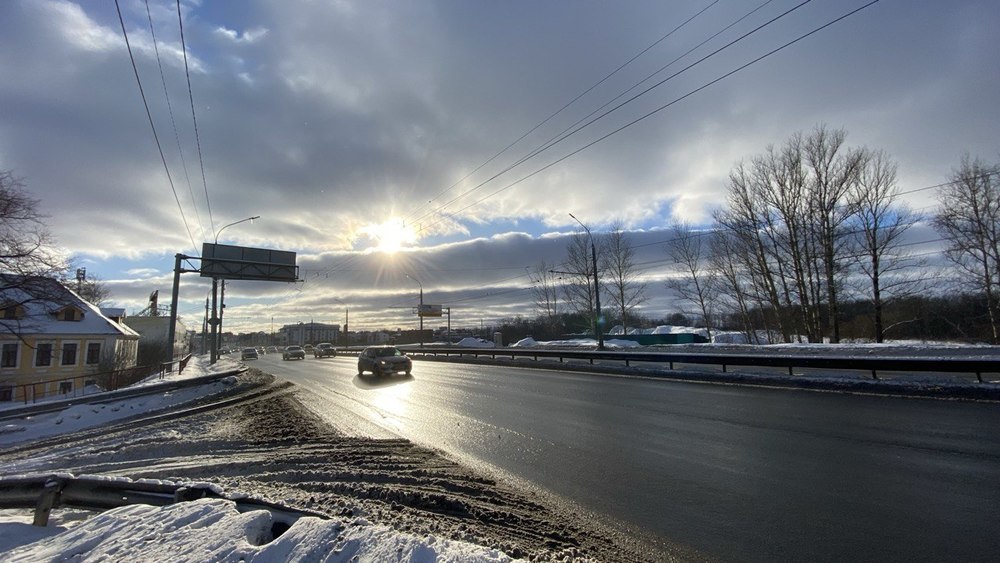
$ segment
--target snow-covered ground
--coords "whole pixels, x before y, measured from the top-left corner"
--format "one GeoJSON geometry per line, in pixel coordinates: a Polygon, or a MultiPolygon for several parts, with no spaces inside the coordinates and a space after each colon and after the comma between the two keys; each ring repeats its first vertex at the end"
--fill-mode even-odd
{"type": "MultiPolygon", "coordinates": [[[[133,505],[100,512],[71,509],[55,509],[46,527],[32,526],[33,511],[24,509],[0,510],[0,561],[79,561],[104,560],[157,561],[408,561],[412,562],[481,561],[488,562],[513,560],[501,552],[476,545],[428,536],[417,537],[357,518],[347,521],[302,517],[278,538],[272,538],[272,514],[265,510],[240,513],[232,500],[204,499],[161,507],[133,505]]],[[[224,391],[233,381],[222,382],[101,404],[77,404],[57,412],[0,423],[0,448],[99,426],[139,414],[169,408],[224,391]]],[[[182,375],[176,373],[137,384],[141,386],[184,378],[191,378],[233,369],[239,364],[226,358],[210,368],[205,357],[193,359],[182,375]]],[[[1,471],[0,479],[18,477],[1,471]]],[[[90,395],[79,400],[94,399],[100,395],[90,395]]]]}
{"type": "Polygon", "coordinates": [[[240,561],[269,562],[302,561],[344,562],[365,561],[407,561],[415,563],[479,561],[484,562],[513,561],[510,557],[498,551],[467,543],[429,537],[414,537],[358,518],[348,521],[303,517],[277,538],[272,538],[272,514],[265,510],[240,513],[232,501],[217,499],[202,499],[161,507],[130,505],[98,513],[73,509],[55,510],[48,526],[43,528],[32,526],[32,512],[20,510],[0,510],[0,559],[11,562],[58,561],[240,561]]]}
{"type": "MultiPolygon", "coordinates": [[[[160,507],[133,505],[100,512],[71,509],[54,509],[48,527],[32,527],[32,510],[0,510],[0,561],[72,560],[217,561],[410,561],[415,563],[449,561],[508,561],[512,558],[498,550],[427,534],[413,535],[355,516],[342,519],[299,518],[281,535],[272,538],[273,515],[264,509],[240,513],[234,500],[205,499],[160,507]]],[[[101,404],[76,404],[57,413],[38,415],[14,421],[0,422],[0,450],[39,439],[100,426],[141,413],[174,407],[228,389],[229,381],[101,404]]],[[[204,358],[194,358],[183,374],[169,374],[164,380],[190,378],[236,367],[238,362],[226,358],[210,369],[204,358]]],[[[851,350],[878,354],[890,349],[898,353],[919,355],[928,348],[927,343],[899,342],[882,345],[850,345],[851,350]]],[[[527,338],[512,346],[592,347],[597,343],[588,339],[539,343],[527,338]]],[[[816,352],[831,351],[830,345],[785,345],[781,348],[816,352]]],[[[964,351],[987,356],[996,354],[996,347],[961,347],[964,351]]],[[[605,343],[610,347],[634,347],[636,342],[610,339],[605,343]]],[[[467,347],[492,345],[487,341],[465,343],[467,347]]],[[[58,460],[58,451],[45,454],[48,459],[58,460]]],[[[0,478],[17,476],[0,469],[0,478]]],[[[719,345],[705,344],[705,351],[714,351],[719,345]]],[[[138,385],[148,385],[164,381],[157,378],[138,385]]],[[[942,343],[934,349],[948,347],[942,343]]]]}

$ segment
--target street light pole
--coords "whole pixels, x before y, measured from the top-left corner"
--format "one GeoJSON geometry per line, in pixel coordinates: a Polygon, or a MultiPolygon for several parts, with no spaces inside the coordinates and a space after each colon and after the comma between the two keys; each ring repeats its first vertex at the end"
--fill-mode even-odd
{"type": "MultiPolygon", "coordinates": [[[[210,320],[212,334],[211,339],[211,346],[210,363],[214,364],[218,358],[219,339],[221,336],[221,319],[218,314],[218,277],[212,277],[212,317],[210,320]]],[[[231,226],[245,222],[255,220],[261,217],[258,215],[236,221],[223,226],[215,232],[214,244],[218,245],[219,237],[223,230],[231,226]]]]}
{"type": "Polygon", "coordinates": [[[596,246],[590,229],[585,225],[571,213],[568,215],[581,225],[586,232],[590,240],[592,253],[592,263],[595,294],[596,316],[594,322],[594,329],[598,344],[597,350],[604,351],[604,339],[600,325],[602,316],[600,300],[600,294],[597,265],[596,246]]]}
{"type": "Polygon", "coordinates": [[[419,288],[420,286],[419,299],[419,304],[417,312],[419,320],[419,332],[418,337],[420,346],[423,347],[423,314],[422,316],[423,308],[423,292],[422,283],[418,280],[412,276],[406,273],[406,277],[407,277],[418,283],[419,288]]]}

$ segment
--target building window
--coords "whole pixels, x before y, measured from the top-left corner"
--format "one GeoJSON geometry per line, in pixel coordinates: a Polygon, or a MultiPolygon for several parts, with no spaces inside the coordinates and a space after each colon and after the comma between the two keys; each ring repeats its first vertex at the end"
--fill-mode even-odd
{"type": "Polygon", "coordinates": [[[49,343],[41,343],[37,345],[35,355],[35,367],[46,367],[51,365],[53,349],[53,344],[49,343]]]}
{"type": "Polygon", "coordinates": [[[73,389],[73,381],[64,381],[60,383],[59,394],[67,394],[72,393],[73,389]]]}
{"type": "Polygon", "coordinates": [[[87,344],[86,359],[86,365],[94,365],[100,363],[101,343],[99,342],[92,342],[87,344]]]}
{"type": "Polygon", "coordinates": [[[0,356],[0,367],[7,368],[17,368],[18,350],[18,343],[4,343],[2,349],[2,356],[0,356]]]}
{"type": "Polygon", "coordinates": [[[3,318],[8,319],[18,319],[18,309],[17,305],[11,305],[3,308],[3,318]]]}
{"type": "Polygon", "coordinates": [[[64,343],[62,351],[62,365],[67,366],[76,365],[77,359],[78,343],[74,342],[70,343],[64,343]]]}

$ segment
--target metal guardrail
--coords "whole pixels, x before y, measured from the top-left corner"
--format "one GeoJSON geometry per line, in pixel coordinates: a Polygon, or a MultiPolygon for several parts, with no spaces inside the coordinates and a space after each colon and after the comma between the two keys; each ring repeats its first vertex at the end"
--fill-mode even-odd
{"type": "MultiPolygon", "coordinates": [[[[404,347],[408,355],[490,357],[530,358],[536,361],[540,358],[552,358],[562,362],[566,360],[587,361],[592,364],[596,361],[619,361],[630,367],[633,362],[667,364],[672,371],[677,364],[718,365],[725,373],[730,366],[749,366],[786,368],[791,377],[795,368],[809,368],[839,371],[869,371],[873,379],[879,379],[878,372],[911,372],[961,374],[975,374],[979,383],[983,382],[982,373],[1000,373],[1000,358],[988,359],[898,357],[847,357],[812,355],[744,354],[712,354],[612,351],[591,351],[548,349],[492,348],[463,348],[443,346],[404,347]]],[[[354,349],[344,349],[349,354],[354,349]]]]}
{"type": "MultiPolygon", "coordinates": [[[[246,369],[245,367],[200,376],[137,387],[126,388],[114,391],[94,393],[87,396],[87,404],[97,404],[116,401],[150,394],[161,393],[205,384],[240,373],[246,369]]],[[[82,396],[37,403],[20,407],[0,409],[0,421],[28,415],[36,415],[51,412],[57,412],[73,404],[78,404],[82,396]]]]}
{"type": "Polygon", "coordinates": [[[34,508],[33,525],[46,526],[52,509],[63,507],[104,510],[127,505],[138,504],[162,506],[205,498],[217,498],[235,502],[238,511],[267,510],[278,516],[274,523],[283,529],[273,530],[275,537],[285,530],[300,517],[309,516],[326,519],[327,515],[317,512],[293,508],[262,500],[243,498],[229,498],[207,484],[173,484],[149,481],[126,481],[112,480],[96,477],[64,475],[48,475],[5,478],[0,479],[0,509],[34,508]]]}

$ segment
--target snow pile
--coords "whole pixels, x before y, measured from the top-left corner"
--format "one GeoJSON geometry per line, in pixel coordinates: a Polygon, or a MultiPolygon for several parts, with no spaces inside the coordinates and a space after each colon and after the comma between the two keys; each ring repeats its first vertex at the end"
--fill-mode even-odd
{"type": "Polygon", "coordinates": [[[638,342],[630,340],[609,339],[604,342],[606,348],[633,348],[642,346],[638,342]]]}
{"type": "MultiPolygon", "coordinates": [[[[199,386],[104,403],[74,404],[58,412],[33,415],[0,424],[0,447],[8,447],[14,444],[51,437],[57,435],[101,426],[123,419],[179,406],[203,397],[223,392],[238,382],[236,378],[227,377],[216,382],[199,386]]],[[[207,358],[194,358],[182,374],[172,373],[162,379],[148,380],[132,387],[141,387],[156,383],[194,377],[231,370],[237,367],[235,363],[219,361],[215,366],[209,366],[207,358]]],[[[81,401],[97,399],[100,394],[80,398],[81,401]]],[[[17,403],[11,403],[6,407],[11,408],[22,406],[17,403]]]]}
{"type": "MultiPolygon", "coordinates": [[[[585,338],[549,341],[539,342],[530,337],[518,341],[510,347],[543,347],[566,348],[597,348],[597,340],[585,338]]],[[[641,346],[637,342],[628,340],[608,339],[605,342],[605,348],[629,348],[641,346]]]]}
{"type": "Polygon", "coordinates": [[[513,560],[499,551],[467,543],[429,537],[419,538],[359,519],[349,522],[304,517],[297,520],[282,534],[275,538],[273,530],[283,528],[269,511],[261,510],[240,513],[232,501],[219,499],[203,499],[160,507],[133,505],[116,508],[79,522],[79,511],[69,513],[69,518],[53,518],[47,528],[32,527],[30,511],[0,510],[0,545],[4,561],[130,560],[137,561],[252,561],[264,563],[290,561],[406,561],[417,563],[472,561],[485,562],[504,562],[513,560]]]}
{"type": "Polygon", "coordinates": [[[471,337],[467,337],[458,342],[456,346],[460,347],[475,348],[491,348],[495,347],[495,343],[493,342],[478,338],[471,337]]]}
{"type": "Polygon", "coordinates": [[[720,344],[749,344],[746,334],[739,332],[714,332],[712,335],[712,342],[720,344]]]}

